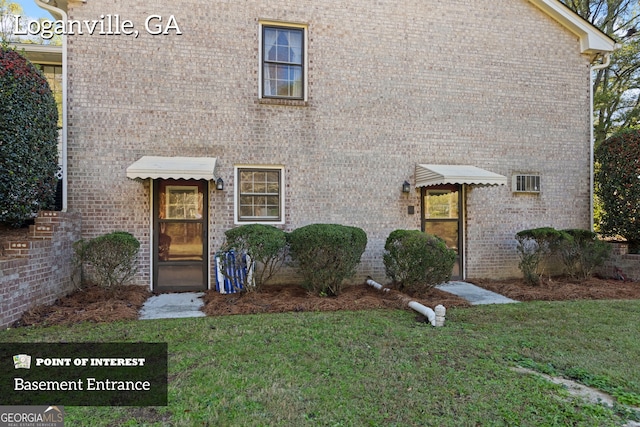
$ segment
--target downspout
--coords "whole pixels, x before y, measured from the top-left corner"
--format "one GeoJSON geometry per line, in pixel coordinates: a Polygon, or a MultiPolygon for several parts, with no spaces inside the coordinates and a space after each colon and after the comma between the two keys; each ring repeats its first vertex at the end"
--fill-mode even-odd
{"type": "Polygon", "coordinates": [[[608,67],[611,62],[611,53],[605,53],[604,56],[603,62],[599,64],[591,65],[590,70],[590,230],[594,232],[594,188],[595,184],[594,169],[595,142],[594,125],[594,91],[593,84],[594,72],[608,67]]]}
{"type": "MultiPolygon", "coordinates": [[[[63,182],[62,189],[62,211],[67,212],[68,207],[67,184],[68,180],[67,175],[67,91],[68,84],[67,71],[67,37],[65,33],[62,36],[62,147],[61,154],[62,178],[63,182]]],[[[65,29],[67,24],[67,15],[65,11],[56,7],[46,4],[51,0],[34,0],[37,6],[50,12],[55,17],[60,17],[64,23],[65,29]]]]}

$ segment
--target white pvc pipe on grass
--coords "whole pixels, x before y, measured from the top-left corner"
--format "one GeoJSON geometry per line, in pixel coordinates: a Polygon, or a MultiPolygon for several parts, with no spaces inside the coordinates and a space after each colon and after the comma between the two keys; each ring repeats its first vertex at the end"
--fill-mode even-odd
{"type": "Polygon", "coordinates": [[[410,301],[408,304],[409,308],[411,308],[421,314],[425,316],[431,324],[432,326],[436,326],[436,318],[434,310],[419,303],[415,301],[410,301]]]}
{"type": "MultiPolygon", "coordinates": [[[[423,315],[427,318],[429,322],[432,326],[439,327],[444,326],[444,322],[446,313],[446,308],[441,305],[436,306],[435,310],[425,306],[415,301],[411,301],[408,303],[408,307],[423,315]]],[[[369,277],[366,281],[367,284],[381,291],[389,293],[390,289],[384,287],[370,278],[369,277]]]]}

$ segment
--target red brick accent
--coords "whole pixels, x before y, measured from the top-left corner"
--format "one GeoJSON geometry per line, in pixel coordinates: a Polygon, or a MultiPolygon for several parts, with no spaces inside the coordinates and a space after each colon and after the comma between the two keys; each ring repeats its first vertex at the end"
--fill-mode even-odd
{"type": "Polygon", "coordinates": [[[74,272],[72,267],[73,243],[80,239],[81,223],[78,214],[56,212],[42,212],[36,220],[28,240],[11,242],[5,252],[9,259],[0,259],[0,328],[8,327],[20,318],[24,312],[33,306],[41,304],[49,304],[72,290],[74,285],[74,272]]]}
{"type": "Polygon", "coordinates": [[[640,280],[640,254],[628,254],[628,244],[623,242],[611,242],[612,250],[609,260],[599,269],[598,273],[603,277],[620,279],[633,280],[637,281],[640,280]]]}

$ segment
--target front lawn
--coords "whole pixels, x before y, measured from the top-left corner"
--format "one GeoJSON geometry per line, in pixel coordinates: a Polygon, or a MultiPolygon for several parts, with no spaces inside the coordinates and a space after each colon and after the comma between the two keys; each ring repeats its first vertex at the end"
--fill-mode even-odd
{"type": "Polygon", "coordinates": [[[639,338],[640,301],[537,302],[449,309],[445,328],[435,328],[416,320],[416,314],[406,310],[384,310],[292,313],[163,320],[130,321],[101,324],[83,323],[69,326],[31,327],[0,331],[1,342],[169,342],[169,405],[165,407],[65,407],[68,426],[158,425],[177,426],[317,426],[516,426],[618,426],[637,416],[620,406],[613,410],[574,399],[565,390],[534,375],[517,373],[509,368],[518,365],[557,375],[580,377],[619,397],[620,403],[640,404],[639,338]]]}

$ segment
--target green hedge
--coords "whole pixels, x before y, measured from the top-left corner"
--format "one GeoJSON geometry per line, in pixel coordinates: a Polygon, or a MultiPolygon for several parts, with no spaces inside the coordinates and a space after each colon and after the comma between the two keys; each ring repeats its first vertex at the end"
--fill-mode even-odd
{"type": "Polygon", "coordinates": [[[439,284],[450,280],[456,256],[455,251],[448,248],[443,240],[436,236],[428,234],[418,230],[394,230],[388,237],[385,244],[385,251],[383,259],[387,276],[401,289],[412,291],[422,291],[433,287],[439,284]]]}
{"type": "Polygon", "coordinates": [[[629,243],[629,253],[640,253],[640,162],[640,129],[624,129],[602,142],[595,152],[595,158],[598,163],[595,176],[596,183],[595,191],[602,204],[603,212],[599,229],[603,235],[612,237],[623,236],[629,243]]]}
{"type": "Polygon", "coordinates": [[[17,52],[0,44],[0,221],[17,227],[40,210],[50,208],[54,203],[57,180],[55,176],[57,171],[58,113],[54,97],[46,80],[39,70],[17,52]]]}
{"type": "Polygon", "coordinates": [[[519,266],[527,283],[534,285],[539,284],[542,276],[545,272],[551,260],[558,260],[563,268],[565,274],[575,278],[582,279],[589,277],[609,258],[611,248],[607,243],[598,239],[596,233],[582,229],[575,229],[557,230],[551,227],[545,227],[520,231],[516,234],[517,248],[520,258],[519,266]]]}
{"type": "Polygon", "coordinates": [[[342,289],[344,280],[353,276],[368,242],[366,234],[361,228],[332,224],[312,224],[296,229],[287,235],[291,257],[303,278],[303,285],[312,292],[322,295],[334,296],[339,295],[342,289]]]}

